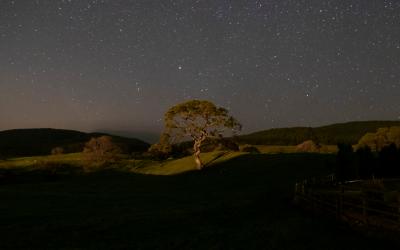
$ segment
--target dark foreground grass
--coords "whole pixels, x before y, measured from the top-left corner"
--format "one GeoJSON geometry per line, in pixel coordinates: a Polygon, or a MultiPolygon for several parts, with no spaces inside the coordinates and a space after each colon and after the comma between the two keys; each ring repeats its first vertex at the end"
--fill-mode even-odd
{"type": "Polygon", "coordinates": [[[111,249],[119,248],[140,249],[316,249],[393,249],[390,245],[396,241],[368,238],[360,233],[354,232],[345,226],[327,218],[315,217],[300,210],[292,205],[293,184],[297,180],[311,176],[326,175],[329,171],[325,164],[333,158],[328,155],[292,155],[244,155],[200,172],[193,172],[172,176],[151,176],[109,171],[82,176],[66,177],[57,180],[33,182],[26,181],[0,185],[0,249],[34,248],[41,249],[111,249]]]}

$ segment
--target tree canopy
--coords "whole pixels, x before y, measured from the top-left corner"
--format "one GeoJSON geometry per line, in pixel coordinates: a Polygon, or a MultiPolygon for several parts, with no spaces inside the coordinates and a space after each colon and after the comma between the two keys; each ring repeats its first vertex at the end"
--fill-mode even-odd
{"type": "Polygon", "coordinates": [[[191,100],[186,102],[175,105],[168,110],[165,115],[165,131],[162,138],[168,138],[170,143],[175,143],[185,139],[190,138],[194,143],[193,147],[195,160],[199,170],[203,167],[200,157],[200,148],[202,144],[207,138],[216,137],[223,137],[224,134],[229,133],[235,133],[241,130],[241,124],[236,119],[229,115],[228,109],[218,107],[210,101],[200,100],[191,100]]]}
{"type": "Polygon", "coordinates": [[[121,150],[119,146],[114,143],[112,137],[108,136],[102,136],[95,138],[91,138],[85,145],[84,151],[83,151],[87,159],[88,160],[93,163],[100,164],[104,164],[116,160],[121,152],[121,150]]]}
{"type": "Polygon", "coordinates": [[[359,141],[358,145],[359,149],[361,147],[369,146],[373,151],[379,151],[384,147],[389,145],[392,144],[397,145],[395,146],[400,147],[400,126],[394,126],[396,127],[391,127],[379,128],[376,133],[368,133],[363,136],[359,141]]]}

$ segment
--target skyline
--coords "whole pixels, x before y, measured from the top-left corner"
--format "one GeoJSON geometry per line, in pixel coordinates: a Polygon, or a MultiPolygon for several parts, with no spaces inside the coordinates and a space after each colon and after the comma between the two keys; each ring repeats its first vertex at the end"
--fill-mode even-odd
{"type": "Polygon", "coordinates": [[[199,0],[139,1],[64,0],[6,1],[0,1],[0,129],[48,127],[86,131],[113,131],[136,134],[156,134],[161,131],[164,112],[171,106],[189,99],[206,99],[228,109],[244,126],[244,133],[276,127],[317,126],[340,122],[364,120],[400,120],[399,98],[400,92],[400,2],[351,0],[344,3],[329,0],[315,1],[274,0],[256,1],[199,0]]]}

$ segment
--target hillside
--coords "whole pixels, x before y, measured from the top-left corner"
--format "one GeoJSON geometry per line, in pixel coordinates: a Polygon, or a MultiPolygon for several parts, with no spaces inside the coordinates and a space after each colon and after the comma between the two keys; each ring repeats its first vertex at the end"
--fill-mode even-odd
{"type": "Polygon", "coordinates": [[[363,121],[359,122],[353,122],[334,124],[326,126],[312,128],[308,127],[280,128],[266,130],[241,136],[238,137],[239,142],[242,143],[258,145],[296,145],[311,139],[319,142],[323,144],[336,145],[334,144],[343,143],[356,144],[361,137],[368,132],[375,132],[378,128],[394,126],[400,126],[400,121],[363,121]]]}
{"type": "MultiPolygon", "coordinates": [[[[87,133],[71,130],[49,129],[20,129],[0,131],[0,154],[4,156],[22,156],[45,155],[49,154],[54,147],[63,147],[66,153],[81,152],[85,143],[91,138],[107,134],[97,133],[87,133]]],[[[115,142],[121,146],[125,152],[143,151],[147,149],[149,145],[147,143],[137,139],[116,136],[112,136],[115,142]]]]}

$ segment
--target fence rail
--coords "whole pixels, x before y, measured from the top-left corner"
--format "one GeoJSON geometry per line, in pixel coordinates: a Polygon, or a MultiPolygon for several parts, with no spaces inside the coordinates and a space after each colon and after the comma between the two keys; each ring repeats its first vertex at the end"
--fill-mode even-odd
{"type": "MultiPolygon", "coordinates": [[[[332,215],[339,219],[349,223],[398,231],[400,232],[400,190],[381,190],[367,187],[365,181],[360,180],[342,183],[338,183],[332,176],[321,178],[315,178],[306,180],[296,183],[295,188],[295,195],[294,199],[297,204],[313,211],[332,215]]],[[[381,183],[390,182],[395,182],[400,184],[400,179],[389,179],[387,180],[380,180],[381,183]]]]}

